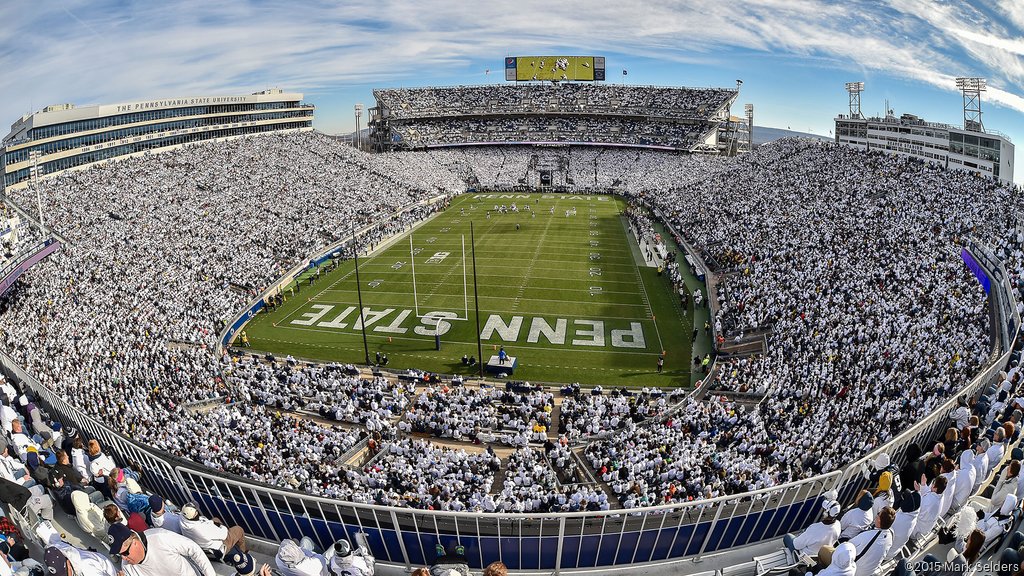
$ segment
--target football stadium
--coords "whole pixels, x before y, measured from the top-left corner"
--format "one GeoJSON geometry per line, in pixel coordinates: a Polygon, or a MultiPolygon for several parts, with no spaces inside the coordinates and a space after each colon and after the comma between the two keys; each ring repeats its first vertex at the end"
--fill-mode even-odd
{"type": "Polygon", "coordinates": [[[870,136],[889,127],[925,130],[915,119],[872,120],[859,146],[847,140],[861,111],[841,116],[844,142],[786,138],[753,147],[737,128],[738,87],[671,87],[605,83],[604,56],[506,57],[506,84],[376,89],[366,141],[359,147],[312,129],[317,103],[296,92],[177,97],[85,107],[51,106],[17,120],[4,142],[0,356],[1,481],[7,573],[96,574],[488,574],[699,574],[705,576],[788,574],[1019,574],[1023,542],[1021,315],[1024,311],[1024,198],[997,154],[1013,157],[1008,138],[988,136],[979,122],[940,134],[961,143],[955,165],[870,136]]]}

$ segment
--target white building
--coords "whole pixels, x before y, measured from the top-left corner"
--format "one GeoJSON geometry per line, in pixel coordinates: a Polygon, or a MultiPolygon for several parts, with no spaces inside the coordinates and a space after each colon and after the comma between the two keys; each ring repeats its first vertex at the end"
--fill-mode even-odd
{"type": "Polygon", "coordinates": [[[1014,146],[1007,136],[992,131],[984,132],[970,131],[950,125],[928,122],[908,113],[898,118],[894,116],[865,118],[853,118],[848,115],[838,115],[835,120],[835,142],[862,149],[881,150],[937,163],[948,169],[964,169],[1006,182],[1013,182],[1014,146]]]}
{"type": "Polygon", "coordinates": [[[274,131],[312,131],[314,106],[301,103],[303,95],[274,89],[249,95],[176,98],[83,107],[68,104],[46,107],[41,111],[23,117],[13,124],[10,133],[2,140],[4,187],[26,186],[30,177],[33,164],[37,164],[40,177],[59,173],[65,170],[83,168],[113,158],[129,157],[151,151],[172,149],[193,142],[208,140],[224,140],[251,134],[274,131]]]}

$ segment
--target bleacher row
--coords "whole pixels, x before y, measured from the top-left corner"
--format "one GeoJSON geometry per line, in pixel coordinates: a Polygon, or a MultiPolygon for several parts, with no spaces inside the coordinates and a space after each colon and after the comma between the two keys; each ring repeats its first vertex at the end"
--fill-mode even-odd
{"type": "Polygon", "coordinates": [[[703,135],[716,128],[712,126],[611,118],[591,119],[583,117],[547,117],[526,116],[498,118],[448,118],[441,120],[418,119],[414,121],[392,124],[392,140],[398,146],[427,147],[472,143],[491,144],[533,142],[539,143],[553,142],[626,145],[690,149],[701,141],[703,135]]]}
{"type": "Polygon", "coordinates": [[[737,94],[736,90],[712,88],[661,87],[601,84],[568,83],[564,84],[530,84],[383,89],[374,90],[375,99],[395,118],[408,119],[489,114],[569,114],[628,115],[700,120],[705,120],[737,94]]]}
{"type": "Polygon", "coordinates": [[[414,148],[489,143],[553,142],[605,144],[682,149],[693,149],[718,127],[713,119],[737,95],[736,90],[576,84],[557,85],[528,85],[518,86],[480,86],[375,90],[382,123],[376,138],[394,148],[414,148]]]}

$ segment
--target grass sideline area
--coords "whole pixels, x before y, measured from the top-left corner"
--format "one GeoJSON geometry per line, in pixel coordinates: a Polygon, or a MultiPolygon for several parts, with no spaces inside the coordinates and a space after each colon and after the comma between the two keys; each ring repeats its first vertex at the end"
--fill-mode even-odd
{"type": "MultiPolygon", "coordinates": [[[[470,220],[475,228],[477,281],[484,362],[502,346],[509,355],[518,358],[518,367],[509,379],[623,386],[690,386],[700,374],[693,374],[693,309],[683,311],[667,277],[646,265],[622,214],[624,200],[610,195],[580,196],[532,193],[458,195],[447,209],[413,228],[406,232],[358,259],[370,360],[379,352],[388,355],[388,369],[415,368],[428,371],[471,376],[479,370],[462,365],[462,355],[477,356],[476,327],[470,220]],[[667,352],[663,372],[656,371],[660,351],[667,352]],[[441,333],[441,351],[435,350],[435,330],[441,333]],[[494,210],[496,205],[510,208],[505,214],[494,210]]],[[[346,260],[308,285],[308,274],[299,279],[300,287],[276,310],[259,314],[243,328],[252,349],[309,359],[362,364],[364,356],[353,260],[346,260]]]]}

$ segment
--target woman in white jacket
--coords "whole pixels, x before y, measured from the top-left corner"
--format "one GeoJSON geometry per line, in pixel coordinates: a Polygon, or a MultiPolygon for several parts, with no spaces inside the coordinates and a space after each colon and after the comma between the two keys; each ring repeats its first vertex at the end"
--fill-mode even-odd
{"type": "Polygon", "coordinates": [[[950,509],[955,510],[962,508],[973,493],[977,472],[973,465],[974,453],[970,450],[964,450],[961,454],[959,460],[959,470],[956,477],[954,488],[953,503],[950,509]]]}

